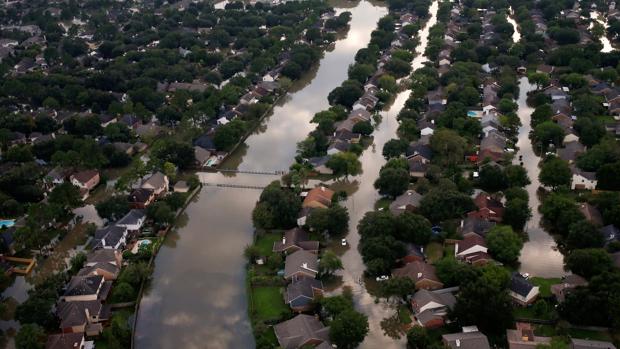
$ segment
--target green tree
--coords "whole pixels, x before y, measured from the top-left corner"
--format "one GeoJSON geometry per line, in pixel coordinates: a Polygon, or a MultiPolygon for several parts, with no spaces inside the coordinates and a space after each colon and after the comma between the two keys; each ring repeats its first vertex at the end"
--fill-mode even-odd
{"type": "Polygon", "coordinates": [[[326,166],[333,171],[334,176],[339,177],[345,177],[358,175],[362,170],[360,162],[355,154],[350,152],[345,152],[341,153],[338,153],[334,155],[327,161],[326,166]]]}
{"type": "Polygon", "coordinates": [[[447,129],[439,129],[431,136],[430,145],[440,165],[452,165],[461,163],[464,158],[464,152],[466,148],[466,143],[465,139],[459,136],[455,131],[447,129]]]}
{"type": "Polygon", "coordinates": [[[21,327],[15,338],[15,342],[16,348],[21,349],[43,349],[45,346],[44,340],[45,338],[45,332],[43,328],[35,324],[25,324],[21,326],[21,327]]]}
{"type": "Polygon", "coordinates": [[[532,216],[531,209],[527,200],[524,200],[520,198],[515,198],[507,201],[503,217],[503,223],[508,225],[512,227],[515,231],[522,231],[526,223],[532,216]]]}
{"type": "Polygon", "coordinates": [[[436,273],[440,280],[448,287],[458,286],[469,279],[476,276],[472,267],[455,259],[454,256],[446,256],[435,263],[436,273]]]}
{"type": "Polygon", "coordinates": [[[552,157],[545,160],[543,164],[539,175],[539,179],[543,185],[552,187],[554,190],[561,186],[569,186],[572,178],[572,173],[567,162],[559,158],[552,157]]]}
{"type": "Polygon", "coordinates": [[[329,333],[331,341],[339,347],[337,348],[350,349],[355,348],[363,341],[369,330],[368,320],[367,316],[352,309],[349,309],[339,314],[330,324],[330,329],[329,333]]]}
{"type": "Polygon", "coordinates": [[[519,257],[523,242],[520,236],[514,232],[510,226],[499,225],[492,228],[486,236],[486,241],[491,255],[500,262],[507,263],[514,263],[519,257]]]}
{"type": "Polygon", "coordinates": [[[551,143],[557,146],[561,145],[564,138],[565,133],[561,126],[551,121],[546,121],[539,124],[534,128],[533,135],[535,139],[542,147],[545,152],[548,146],[551,143]]]}
{"type": "Polygon", "coordinates": [[[582,276],[586,278],[590,278],[609,270],[612,268],[612,262],[611,258],[604,249],[590,248],[586,249],[579,249],[571,251],[565,258],[565,266],[574,273],[582,276]]]}
{"type": "Polygon", "coordinates": [[[319,272],[322,277],[329,276],[333,275],[334,272],[343,268],[342,262],[336,254],[330,250],[326,250],[322,255],[319,262],[319,272]]]}
{"type": "Polygon", "coordinates": [[[374,183],[374,187],[379,190],[379,194],[394,197],[395,197],[404,193],[407,189],[409,185],[409,172],[401,168],[395,168],[390,167],[381,169],[378,179],[374,183]]]}
{"type": "Polygon", "coordinates": [[[366,136],[371,135],[374,129],[373,127],[369,121],[362,121],[355,124],[352,129],[352,132],[362,134],[360,135],[366,136]]]}
{"type": "Polygon", "coordinates": [[[175,213],[166,202],[155,202],[147,207],[146,214],[148,218],[153,220],[157,224],[161,226],[167,226],[173,224],[175,219],[175,213]]]}
{"type": "Polygon", "coordinates": [[[585,220],[583,220],[573,223],[569,227],[568,235],[566,238],[566,247],[570,250],[588,248],[598,248],[603,247],[604,241],[603,236],[593,224],[585,220]]]}
{"type": "Polygon", "coordinates": [[[407,333],[407,349],[427,349],[431,344],[431,340],[427,332],[426,328],[418,326],[413,326],[407,333]]]}
{"type": "Polygon", "coordinates": [[[331,236],[338,236],[344,234],[348,229],[349,214],[346,208],[335,204],[326,209],[318,208],[313,210],[308,217],[306,223],[311,230],[318,232],[326,232],[331,236]]]}
{"type": "Polygon", "coordinates": [[[392,139],[385,143],[382,152],[383,156],[388,160],[391,158],[398,157],[402,155],[406,152],[408,145],[408,141],[401,139],[392,139]]]}
{"type": "Polygon", "coordinates": [[[97,203],[95,205],[97,212],[100,217],[111,221],[115,221],[121,218],[128,213],[130,209],[128,201],[124,196],[113,196],[105,200],[97,203]]]}
{"type": "Polygon", "coordinates": [[[447,219],[455,218],[459,218],[464,214],[475,209],[475,206],[471,197],[455,190],[444,190],[440,188],[432,190],[423,197],[420,204],[420,213],[426,217],[432,222],[440,222],[447,219]]]}
{"type": "Polygon", "coordinates": [[[423,246],[429,242],[432,234],[431,227],[431,223],[423,216],[409,212],[405,212],[396,217],[395,221],[397,233],[400,240],[423,246]]]}
{"type": "Polygon", "coordinates": [[[48,200],[49,202],[60,206],[66,209],[72,209],[78,207],[82,204],[82,201],[79,189],[71,183],[67,182],[64,182],[53,189],[49,195],[48,200]]]}
{"type": "Polygon", "coordinates": [[[83,266],[87,259],[87,257],[85,253],[81,252],[78,253],[70,259],[70,270],[71,274],[76,274],[83,266]]]}
{"type": "Polygon", "coordinates": [[[254,225],[258,228],[269,229],[280,228],[285,229],[290,228],[296,225],[297,216],[301,208],[301,201],[297,195],[292,191],[281,187],[280,181],[274,181],[264,189],[253,212],[253,219],[254,225]]]}
{"type": "Polygon", "coordinates": [[[528,78],[529,82],[535,85],[536,85],[537,89],[539,89],[548,85],[550,81],[550,78],[548,74],[535,72],[530,74],[529,74],[528,78]]]}
{"type": "Polygon", "coordinates": [[[408,296],[415,292],[415,282],[411,278],[405,277],[394,277],[389,279],[381,284],[381,294],[388,298],[391,297],[398,297],[403,300],[406,300],[407,296],[408,296]]]}

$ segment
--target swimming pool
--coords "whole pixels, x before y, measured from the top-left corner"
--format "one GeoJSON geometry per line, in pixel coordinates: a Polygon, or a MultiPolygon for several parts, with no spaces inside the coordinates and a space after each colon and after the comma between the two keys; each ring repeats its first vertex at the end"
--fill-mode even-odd
{"type": "Polygon", "coordinates": [[[479,115],[474,111],[468,111],[467,114],[468,117],[476,117],[479,115]]]}
{"type": "Polygon", "coordinates": [[[7,227],[5,228],[12,227],[15,223],[15,221],[13,220],[0,220],[0,228],[2,228],[7,227]]]}

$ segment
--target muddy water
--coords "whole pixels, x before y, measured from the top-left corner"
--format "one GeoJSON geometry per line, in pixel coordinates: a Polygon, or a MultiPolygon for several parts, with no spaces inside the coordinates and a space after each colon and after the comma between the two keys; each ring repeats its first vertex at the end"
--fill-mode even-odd
{"type": "MultiPolygon", "coordinates": [[[[253,348],[254,342],[247,313],[247,299],[245,287],[245,260],[243,256],[244,247],[251,243],[253,230],[251,212],[260,194],[259,190],[205,187],[187,210],[188,223],[170,234],[156,259],[153,280],[141,303],[135,337],[137,348],[253,348]]],[[[357,50],[366,46],[379,18],[387,13],[386,8],[362,0],[346,10],[353,14],[347,37],[337,41],[334,49],[323,57],[318,68],[310,73],[308,79],[298,84],[274,109],[272,114],[257,131],[225,162],[224,167],[248,170],[285,170],[294,160],[296,145],[316,126],[309,121],[315,113],[328,107],[327,94],[347,78],[347,68],[353,61],[357,50]]],[[[213,183],[231,183],[257,186],[266,185],[277,176],[201,174],[203,180],[213,183]]]]}

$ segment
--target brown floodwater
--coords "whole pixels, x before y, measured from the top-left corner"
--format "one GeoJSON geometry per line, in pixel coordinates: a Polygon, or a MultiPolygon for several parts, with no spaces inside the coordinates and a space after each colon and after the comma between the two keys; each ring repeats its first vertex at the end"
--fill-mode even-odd
{"type": "Polygon", "coordinates": [[[532,210],[532,217],[526,224],[525,230],[528,236],[528,240],[521,251],[520,262],[520,272],[529,273],[534,276],[545,277],[559,277],[567,274],[563,267],[563,255],[558,251],[556,243],[552,236],[547,233],[541,225],[542,216],[538,210],[540,202],[537,191],[541,185],[538,177],[540,172],[539,163],[541,159],[534,152],[532,143],[529,137],[531,130],[531,115],[534,110],[527,103],[527,93],[536,88],[528,82],[527,77],[521,77],[519,81],[519,97],[517,102],[519,107],[518,112],[522,125],[519,130],[517,146],[519,149],[514,163],[520,163],[519,157],[522,156],[523,165],[527,171],[532,183],[525,188],[529,195],[529,205],[532,210]]]}
{"type": "MultiPolygon", "coordinates": [[[[136,348],[251,348],[255,346],[247,313],[244,247],[251,243],[253,232],[251,212],[260,194],[259,190],[212,187],[203,188],[196,200],[186,209],[187,223],[170,234],[156,259],[153,279],[141,302],[135,334],[136,348]]],[[[316,126],[310,123],[313,114],[328,107],[327,94],[347,78],[347,68],[353,61],[357,50],[366,46],[379,18],[387,13],[386,7],[362,1],[347,9],[353,14],[347,37],[338,40],[333,50],[325,53],[317,70],[309,72],[307,79],[298,83],[285,99],[281,100],[259,130],[249,137],[241,148],[227,160],[223,167],[244,170],[285,170],[294,160],[296,145],[316,126]]],[[[251,174],[225,175],[214,173],[202,173],[201,178],[208,183],[231,183],[256,186],[265,185],[278,177],[251,174]]]]}
{"type": "MultiPolygon", "coordinates": [[[[406,338],[396,340],[386,335],[380,324],[383,320],[392,317],[396,314],[396,308],[384,300],[377,300],[369,293],[369,289],[376,288],[376,282],[371,280],[365,281],[363,275],[365,267],[358,249],[360,237],[357,231],[357,224],[363,217],[365,213],[375,209],[375,203],[380,197],[373,185],[378,176],[381,167],[386,161],[382,155],[383,145],[392,138],[396,138],[398,125],[396,117],[403,107],[410,94],[410,90],[405,90],[397,95],[393,103],[385,108],[381,115],[381,121],[373,133],[373,143],[360,157],[363,173],[358,176],[348,179],[352,186],[345,204],[349,211],[350,217],[350,227],[347,239],[349,245],[341,257],[344,269],[337,274],[341,277],[341,286],[351,287],[353,294],[356,308],[368,316],[370,332],[359,348],[403,348],[406,338]]],[[[412,63],[413,70],[420,68],[428,60],[423,54],[427,45],[428,29],[436,23],[436,16],[439,2],[434,1],[430,8],[431,17],[419,34],[420,43],[416,49],[417,55],[412,63]]],[[[344,188],[348,187],[343,183],[344,188]]]]}

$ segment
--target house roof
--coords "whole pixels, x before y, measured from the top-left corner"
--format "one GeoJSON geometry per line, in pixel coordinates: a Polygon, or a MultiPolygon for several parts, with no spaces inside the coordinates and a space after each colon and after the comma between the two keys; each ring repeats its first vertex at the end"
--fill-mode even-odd
{"type": "Polygon", "coordinates": [[[344,152],[348,151],[350,147],[350,143],[347,142],[339,139],[335,139],[335,141],[330,144],[328,148],[328,152],[331,149],[335,149],[339,151],[344,152]]]}
{"type": "Polygon", "coordinates": [[[194,146],[194,151],[195,157],[198,162],[202,164],[206,162],[211,156],[211,152],[203,148],[198,146],[194,146]]]}
{"type": "Polygon", "coordinates": [[[408,277],[412,279],[416,282],[423,279],[427,279],[435,281],[440,282],[435,272],[435,267],[427,263],[418,261],[413,261],[415,262],[408,263],[404,266],[400,268],[394,269],[392,272],[393,276],[400,277],[408,277]]]}
{"type": "Polygon", "coordinates": [[[296,349],[301,347],[309,341],[309,340],[314,339],[318,342],[329,342],[329,328],[324,326],[316,317],[310,315],[300,314],[293,318],[278,324],[274,326],[275,333],[280,345],[285,349],[296,349]]]}
{"type": "Polygon", "coordinates": [[[133,203],[145,203],[149,201],[154,194],[154,192],[152,189],[144,188],[137,188],[132,191],[129,196],[129,201],[133,203]]]}
{"type": "Polygon", "coordinates": [[[579,339],[571,338],[572,349],[616,349],[616,346],[610,342],[603,341],[589,340],[579,339]]]}
{"type": "Polygon", "coordinates": [[[117,265],[106,262],[101,262],[88,266],[87,266],[79,270],[77,275],[82,276],[97,275],[97,271],[102,270],[111,274],[116,275],[119,273],[120,269],[117,265]]]}
{"type": "Polygon", "coordinates": [[[485,236],[492,227],[496,225],[496,223],[483,219],[476,217],[467,217],[461,221],[461,225],[459,229],[459,232],[464,235],[468,233],[475,233],[483,237],[485,236]]]}
{"type": "Polygon", "coordinates": [[[126,226],[139,224],[142,219],[143,221],[146,216],[146,214],[144,210],[138,209],[132,209],[122,218],[118,221],[116,223],[117,225],[126,226]]]}
{"type": "Polygon", "coordinates": [[[576,160],[577,156],[585,151],[585,147],[578,141],[572,141],[564,144],[564,148],[557,149],[558,157],[563,160],[571,162],[576,160]]]}
{"type": "Polygon", "coordinates": [[[92,295],[97,294],[100,286],[103,282],[103,276],[98,275],[94,276],[73,276],[67,285],[63,296],[71,296],[92,295]]]}
{"type": "Polygon", "coordinates": [[[601,215],[598,209],[594,206],[586,202],[587,203],[582,203],[579,207],[580,212],[583,214],[586,219],[587,220],[594,224],[599,226],[603,224],[603,220],[601,215]]]}
{"type": "Polygon", "coordinates": [[[96,230],[94,236],[94,244],[95,248],[100,247],[103,241],[105,241],[105,245],[111,246],[115,246],[125,235],[128,230],[124,227],[118,226],[115,224],[113,224],[96,230]]]}
{"type": "Polygon", "coordinates": [[[593,180],[592,181],[596,180],[596,173],[594,172],[584,171],[582,170],[578,167],[574,165],[571,165],[570,167],[573,174],[574,175],[578,175],[583,177],[589,180],[593,180]]]}
{"type": "Polygon", "coordinates": [[[533,330],[527,328],[525,329],[516,329],[518,330],[508,329],[507,332],[507,338],[509,345],[509,349],[535,349],[537,345],[542,344],[547,344],[551,342],[551,337],[540,337],[534,335],[533,330]]]}
{"type": "Polygon", "coordinates": [[[74,173],[71,177],[80,182],[81,183],[85,183],[89,181],[95,177],[99,175],[99,172],[95,170],[84,170],[86,171],[82,171],[74,173]]]}
{"type": "Polygon", "coordinates": [[[510,290],[519,295],[526,297],[534,287],[531,283],[520,274],[516,272],[512,274],[510,286],[510,290]]]}
{"type": "Polygon", "coordinates": [[[408,206],[418,207],[423,197],[422,195],[413,190],[407,190],[406,192],[396,198],[389,206],[390,212],[395,215],[399,215],[406,210],[408,206]]]}
{"type": "Polygon", "coordinates": [[[428,169],[428,165],[418,158],[409,158],[408,161],[409,171],[411,172],[415,172],[426,173],[427,169],[428,169]]]}
{"type": "Polygon", "coordinates": [[[426,159],[431,160],[433,155],[432,150],[429,145],[424,144],[417,142],[411,142],[406,152],[406,156],[409,157],[417,155],[419,155],[425,158],[426,159]]]}
{"type": "Polygon", "coordinates": [[[84,340],[84,333],[64,333],[62,334],[48,335],[45,348],[48,349],[74,349],[80,347],[84,340]]]}
{"type": "Polygon", "coordinates": [[[299,250],[287,256],[285,262],[285,270],[284,277],[288,278],[299,272],[303,272],[308,273],[315,275],[318,273],[318,258],[316,254],[303,250],[299,250]]]}
{"type": "Polygon", "coordinates": [[[417,311],[429,303],[432,302],[438,303],[451,309],[456,303],[456,299],[453,294],[449,292],[443,293],[439,293],[431,291],[424,289],[419,289],[414,295],[412,300],[416,307],[417,311]]]}
{"type": "Polygon", "coordinates": [[[273,251],[276,252],[282,252],[286,250],[291,247],[296,246],[303,250],[310,251],[318,251],[319,247],[319,241],[308,241],[309,237],[308,233],[304,230],[300,228],[294,228],[286,231],[282,240],[274,242],[273,251]]]}
{"type": "Polygon", "coordinates": [[[371,118],[371,113],[364,109],[356,109],[352,111],[349,114],[348,118],[356,118],[365,121],[369,121],[371,118]]]}
{"type": "Polygon", "coordinates": [[[303,203],[304,206],[312,202],[318,202],[325,206],[330,206],[332,198],[335,192],[327,187],[322,186],[318,186],[310,190],[304,200],[303,203]]]}
{"type": "Polygon", "coordinates": [[[158,171],[150,176],[148,179],[143,182],[142,187],[146,186],[150,186],[154,188],[161,188],[166,186],[167,184],[167,176],[162,173],[158,171]]]}
{"type": "Polygon", "coordinates": [[[465,332],[461,333],[448,334],[442,335],[443,340],[450,348],[455,349],[491,349],[487,337],[483,333],[479,332],[465,332]]]}
{"type": "Polygon", "coordinates": [[[93,250],[88,253],[87,256],[86,264],[103,263],[111,263],[116,264],[118,260],[116,256],[121,254],[120,250],[108,249],[99,249],[97,250],[93,250]]]}
{"type": "Polygon", "coordinates": [[[86,324],[88,320],[86,314],[86,310],[91,316],[95,316],[101,312],[102,306],[101,301],[97,300],[92,301],[62,302],[59,303],[57,310],[57,314],[61,321],[60,327],[65,328],[82,325],[86,324]]]}
{"type": "Polygon", "coordinates": [[[457,254],[467,250],[475,246],[481,246],[486,247],[486,244],[484,238],[477,234],[472,232],[465,234],[463,240],[459,241],[456,245],[456,249],[457,254]]]}
{"type": "Polygon", "coordinates": [[[302,278],[296,281],[295,281],[288,285],[285,296],[285,300],[288,305],[291,301],[300,297],[305,297],[310,299],[314,298],[314,290],[323,290],[323,285],[321,281],[316,279],[306,278],[302,278]]]}
{"type": "Polygon", "coordinates": [[[213,140],[211,136],[205,133],[195,140],[194,139],[193,145],[198,146],[207,150],[216,150],[213,140]]]}

